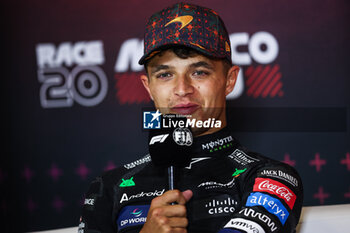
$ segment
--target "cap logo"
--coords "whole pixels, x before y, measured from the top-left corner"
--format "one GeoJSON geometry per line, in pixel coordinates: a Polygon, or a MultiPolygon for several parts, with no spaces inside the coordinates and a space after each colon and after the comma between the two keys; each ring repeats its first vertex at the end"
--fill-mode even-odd
{"type": "Polygon", "coordinates": [[[226,52],[230,52],[230,47],[227,41],[225,43],[225,48],[226,52]]]}
{"type": "Polygon", "coordinates": [[[177,17],[166,24],[165,23],[165,27],[166,27],[170,24],[177,22],[180,22],[181,24],[181,26],[179,30],[180,30],[189,24],[193,19],[193,17],[189,15],[184,15],[186,16],[181,16],[177,17]]]}

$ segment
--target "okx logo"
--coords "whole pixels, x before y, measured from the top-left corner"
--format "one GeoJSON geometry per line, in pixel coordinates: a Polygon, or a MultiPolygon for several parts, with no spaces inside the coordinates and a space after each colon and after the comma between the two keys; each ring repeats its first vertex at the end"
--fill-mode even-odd
{"type": "Polygon", "coordinates": [[[135,226],[144,224],[146,222],[146,218],[149,210],[150,205],[139,205],[137,206],[127,206],[122,209],[117,219],[117,223],[118,227],[119,230],[123,229],[127,227],[135,226]]]}
{"type": "Polygon", "coordinates": [[[161,114],[158,109],[157,111],[147,111],[143,112],[143,129],[160,129],[161,127],[161,114]]]}

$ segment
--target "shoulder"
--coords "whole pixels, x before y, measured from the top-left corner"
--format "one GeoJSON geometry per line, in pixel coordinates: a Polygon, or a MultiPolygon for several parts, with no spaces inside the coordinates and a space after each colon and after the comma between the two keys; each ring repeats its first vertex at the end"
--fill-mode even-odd
{"type": "Polygon", "coordinates": [[[303,187],[300,175],[296,169],[288,164],[282,162],[256,152],[249,151],[246,149],[242,148],[241,152],[248,156],[247,158],[252,160],[252,168],[255,177],[264,179],[277,181],[292,188],[294,190],[302,191],[303,187]]]}
{"type": "Polygon", "coordinates": [[[124,177],[131,173],[136,173],[141,170],[150,162],[151,162],[151,158],[149,154],[146,154],[146,155],[136,160],[105,172],[103,173],[98,177],[96,179],[101,181],[107,185],[115,185],[116,182],[118,182],[124,177]]]}

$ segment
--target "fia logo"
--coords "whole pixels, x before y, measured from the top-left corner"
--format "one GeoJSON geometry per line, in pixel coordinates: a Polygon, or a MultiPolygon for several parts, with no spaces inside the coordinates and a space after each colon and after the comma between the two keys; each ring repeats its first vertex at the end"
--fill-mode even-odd
{"type": "Polygon", "coordinates": [[[161,123],[160,118],[161,114],[158,109],[157,111],[149,111],[143,112],[143,129],[160,129],[161,127],[161,123]]]}
{"type": "Polygon", "coordinates": [[[193,137],[191,131],[187,128],[176,128],[173,133],[173,138],[176,143],[181,146],[185,146],[184,145],[188,146],[192,145],[193,139],[193,137]]]}

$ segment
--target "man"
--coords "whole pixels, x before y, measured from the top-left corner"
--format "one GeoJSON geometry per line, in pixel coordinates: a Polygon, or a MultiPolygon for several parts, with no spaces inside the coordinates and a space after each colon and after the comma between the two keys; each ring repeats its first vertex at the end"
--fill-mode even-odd
{"type": "Polygon", "coordinates": [[[166,171],[155,166],[148,155],[134,162],[106,173],[93,182],[86,196],[80,227],[85,232],[140,232],[144,233],[179,232],[218,232],[222,233],[235,232],[294,232],[300,216],[303,198],[302,183],[296,171],[291,167],[247,150],[240,145],[226,125],[226,103],[225,98],[233,89],[240,69],[232,64],[230,42],[225,26],[217,13],[210,9],[186,3],[178,3],[153,15],[146,26],[145,41],[145,52],[139,63],[145,65],[146,74],[140,78],[155,105],[163,114],[170,113],[189,115],[192,119],[201,120],[214,119],[222,124],[217,127],[193,127],[193,133],[195,137],[191,150],[191,162],[180,170],[176,189],[167,191],[168,183],[166,171]]]}

